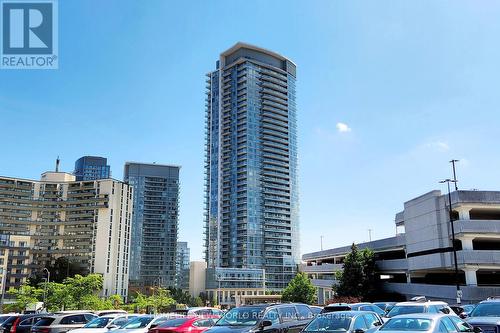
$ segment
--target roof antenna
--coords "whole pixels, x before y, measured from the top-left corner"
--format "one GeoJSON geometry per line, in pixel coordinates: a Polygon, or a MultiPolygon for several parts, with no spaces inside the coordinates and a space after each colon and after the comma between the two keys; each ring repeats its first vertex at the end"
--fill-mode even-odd
{"type": "Polygon", "coordinates": [[[55,172],[59,172],[59,167],[60,161],[59,156],[57,156],[56,163],[56,167],[55,172]]]}

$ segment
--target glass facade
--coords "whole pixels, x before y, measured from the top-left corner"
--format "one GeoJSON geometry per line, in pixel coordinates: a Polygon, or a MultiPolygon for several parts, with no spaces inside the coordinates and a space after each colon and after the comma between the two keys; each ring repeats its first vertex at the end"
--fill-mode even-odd
{"type": "Polygon", "coordinates": [[[187,242],[177,242],[177,259],[176,266],[177,264],[176,270],[177,274],[176,281],[176,287],[185,290],[189,289],[189,282],[190,260],[190,250],[187,242]]]}
{"type": "Polygon", "coordinates": [[[126,162],[124,173],[124,180],[134,187],[134,210],[132,222],[132,230],[130,252],[130,283],[132,287],[139,287],[160,286],[167,287],[176,285],[177,240],[178,234],[179,177],[180,167],[176,166],[136,163],[126,162]]]}
{"type": "Polygon", "coordinates": [[[75,175],[77,181],[97,180],[102,179],[107,179],[111,177],[110,167],[107,163],[107,159],[102,157],[90,156],[85,156],[78,159],[75,163],[75,169],[73,174],[75,175]]]}
{"type": "Polygon", "coordinates": [[[265,269],[266,288],[281,290],[296,273],[296,266],[299,261],[299,238],[297,168],[297,138],[295,88],[296,72],[295,65],[287,59],[272,52],[244,44],[238,44],[222,54],[215,70],[207,75],[206,126],[206,202],[205,255],[209,268],[265,269]]]}

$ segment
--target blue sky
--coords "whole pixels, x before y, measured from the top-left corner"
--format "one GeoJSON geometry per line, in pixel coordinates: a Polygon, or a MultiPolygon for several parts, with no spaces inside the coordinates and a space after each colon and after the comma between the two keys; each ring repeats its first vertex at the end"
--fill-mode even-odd
{"type": "Polygon", "coordinates": [[[373,229],[372,238],[394,235],[394,214],[402,209],[403,202],[433,189],[444,189],[437,181],[450,177],[449,159],[459,158],[458,173],[461,188],[499,189],[500,99],[498,91],[500,74],[500,3],[495,1],[284,1],[271,1],[61,0],[59,4],[59,71],[0,71],[0,175],[38,179],[41,172],[52,169],[57,155],[61,157],[63,170],[72,171],[76,159],[85,154],[108,156],[114,178],[122,179],[124,161],[141,161],[181,165],[180,238],[189,242],[194,260],[202,257],[204,125],[205,73],[213,69],[219,54],[238,41],[259,45],[287,56],[299,66],[297,81],[302,253],[319,250],[320,236],[324,235],[324,248],[368,240],[368,228],[373,229]]]}

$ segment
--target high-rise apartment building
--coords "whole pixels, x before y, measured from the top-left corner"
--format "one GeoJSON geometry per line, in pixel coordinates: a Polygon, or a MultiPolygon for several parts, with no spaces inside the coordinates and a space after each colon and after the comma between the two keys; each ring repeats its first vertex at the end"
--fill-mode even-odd
{"type": "Polygon", "coordinates": [[[179,181],[180,166],[126,162],[124,172],[124,180],[134,188],[134,214],[132,226],[131,256],[130,263],[130,280],[132,288],[147,291],[149,286],[161,286],[166,287],[175,286],[176,276],[177,243],[178,229],[179,181]]]}
{"type": "Polygon", "coordinates": [[[104,281],[102,296],[117,294],[127,298],[128,284],[128,268],[133,195],[132,188],[122,182],[110,179],[86,181],[76,181],[74,175],[62,172],[45,172],[40,181],[5,177],[0,177],[0,258],[7,258],[4,290],[22,285],[30,275],[43,274],[42,269],[53,265],[58,258],[64,258],[82,273],[98,273],[103,275],[104,281]]]}
{"type": "Polygon", "coordinates": [[[190,258],[190,250],[187,242],[177,242],[177,250],[176,275],[177,273],[176,282],[176,287],[185,290],[189,290],[189,280],[190,258]]]}
{"type": "Polygon", "coordinates": [[[77,181],[95,180],[102,179],[106,179],[111,177],[110,167],[107,163],[107,159],[102,157],[92,156],[84,156],[75,161],[75,167],[74,174],[77,181]]]}
{"type": "Polygon", "coordinates": [[[283,289],[295,274],[299,258],[299,230],[297,172],[297,130],[295,85],[296,77],[296,65],[288,59],[274,52],[250,45],[239,43],[221,54],[215,70],[207,74],[206,127],[206,198],[205,255],[209,268],[241,268],[246,276],[263,269],[265,273],[265,286],[269,289],[283,289]]]}

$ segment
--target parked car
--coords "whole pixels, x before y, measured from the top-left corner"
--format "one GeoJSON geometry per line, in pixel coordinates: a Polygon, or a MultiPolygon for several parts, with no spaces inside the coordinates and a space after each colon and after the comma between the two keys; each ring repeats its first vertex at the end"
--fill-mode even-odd
{"type": "Polygon", "coordinates": [[[119,310],[113,309],[115,310],[108,310],[94,311],[95,314],[100,317],[103,316],[105,316],[113,314],[119,314],[123,315],[127,314],[127,311],[123,310],[119,310]]]}
{"type": "Polygon", "coordinates": [[[315,316],[321,313],[323,309],[323,307],[317,306],[309,306],[309,307],[313,314],[313,316],[315,316]]]}
{"type": "Polygon", "coordinates": [[[31,329],[31,333],[65,333],[71,330],[83,327],[86,324],[97,317],[95,314],[87,312],[86,313],[82,313],[67,313],[51,315],[46,315],[42,317],[33,325],[31,329]]]}
{"type": "Polygon", "coordinates": [[[486,333],[496,333],[500,332],[500,299],[496,298],[491,298],[481,302],[475,307],[467,318],[467,322],[475,327],[479,327],[486,333]]]}
{"type": "Polygon", "coordinates": [[[107,332],[111,330],[115,330],[119,328],[137,317],[137,315],[110,314],[104,316],[98,317],[89,322],[81,328],[72,330],[71,333],[103,333],[107,332]]]}
{"type": "Polygon", "coordinates": [[[0,325],[5,321],[12,316],[17,315],[15,314],[6,314],[4,315],[0,315],[0,325]]]}
{"type": "Polygon", "coordinates": [[[194,333],[201,333],[205,331],[214,325],[216,321],[221,317],[217,316],[206,316],[190,316],[172,319],[167,320],[160,325],[153,328],[149,330],[149,333],[185,333],[189,332],[194,333]]]}
{"type": "Polygon", "coordinates": [[[350,304],[351,310],[356,311],[369,311],[377,313],[379,316],[383,316],[385,315],[385,311],[384,311],[377,306],[371,303],[353,303],[355,304],[350,304]]]}
{"type": "Polygon", "coordinates": [[[372,303],[382,309],[385,313],[389,312],[396,303],[397,305],[397,302],[374,302],[376,303],[372,303]]]}
{"type": "Polygon", "coordinates": [[[407,333],[410,332],[421,333],[425,332],[432,333],[444,333],[471,332],[480,333],[481,330],[472,326],[453,314],[433,313],[416,313],[411,314],[401,315],[390,319],[377,330],[381,333],[403,332],[407,333]]]}
{"type": "Polygon", "coordinates": [[[113,331],[113,333],[145,333],[149,331],[149,329],[156,327],[160,325],[167,320],[182,317],[181,315],[177,314],[168,314],[166,315],[155,316],[153,315],[143,315],[135,318],[119,328],[113,331]]]}
{"type": "Polygon", "coordinates": [[[405,314],[424,313],[445,314],[456,315],[446,302],[438,301],[425,301],[422,300],[418,301],[401,302],[396,304],[386,315],[387,319],[388,318],[405,314]]]}
{"type": "Polygon", "coordinates": [[[326,306],[325,306],[321,312],[321,313],[325,313],[343,311],[349,311],[351,310],[351,306],[349,304],[345,303],[333,303],[326,306]]]}
{"type": "Polygon", "coordinates": [[[210,307],[194,307],[192,308],[176,310],[175,313],[182,314],[188,316],[218,316],[220,317],[224,315],[224,311],[221,310],[216,308],[210,307]]]}
{"type": "Polygon", "coordinates": [[[48,314],[17,314],[15,315],[9,315],[0,325],[0,332],[11,333],[9,332],[16,333],[30,333],[31,327],[41,318],[48,314]]]}
{"type": "Polygon", "coordinates": [[[313,315],[309,307],[304,304],[291,304],[273,304],[247,305],[234,308],[228,311],[207,333],[247,333],[259,331],[264,333],[277,332],[299,333],[307,324],[312,319],[313,315]]]}
{"type": "Polygon", "coordinates": [[[361,311],[335,311],[337,312],[332,312],[320,314],[316,317],[304,328],[303,333],[341,332],[352,333],[370,333],[375,331],[383,324],[381,319],[375,312],[361,311]]]}

